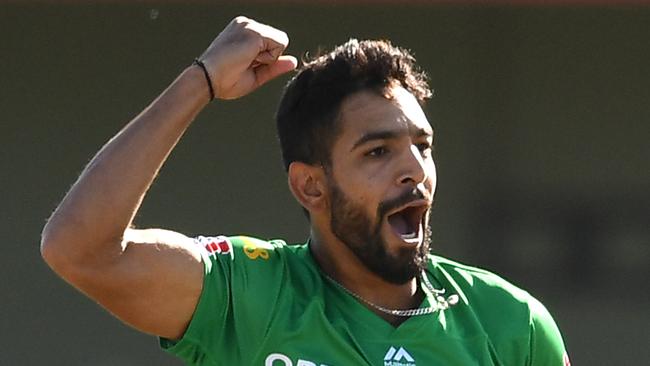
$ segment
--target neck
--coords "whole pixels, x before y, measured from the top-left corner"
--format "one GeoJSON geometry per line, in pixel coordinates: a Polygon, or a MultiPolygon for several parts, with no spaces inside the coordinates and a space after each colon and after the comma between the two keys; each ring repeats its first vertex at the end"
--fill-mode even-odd
{"type": "MultiPolygon", "coordinates": [[[[339,284],[367,301],[385,308],[394,309],[407,309],[419,307],[424,297],[424,293],[419,289],[417,277],[403,284],[394,284],[386,281],[366,267],[346,245],[333,235],[324,235],[312,228],[310,244],[310,250],[321,271],[339,284]]],[[[361,302],[368,308],[388,322],[395,326],[409,318],[387,314],[361,302]]]]}

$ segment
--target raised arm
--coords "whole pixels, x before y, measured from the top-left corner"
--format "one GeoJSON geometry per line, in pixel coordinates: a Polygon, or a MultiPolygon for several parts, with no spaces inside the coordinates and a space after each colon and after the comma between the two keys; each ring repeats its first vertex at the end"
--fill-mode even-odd
{"type": "MultiPolygon", "coordinates": [[[[129,228],[145,194],[168,155],[195,117],[209,102],[209,87],[203,71],[197,64],[184,70],[166,90],[104,146],[91,161],[50,218],[42,233],[41,252],[46,262],[62,277],[125,322],[144,332],[173,339],[181,337],[190,320],[201,291],[203,271],[200,255],[190,239],[179,233],[160,229],[136,230],[129,228]]],[[[295,68],[296,58],[281,55],[289,42],[286,33],[243,17],[237,17],[221,32],[200,58],[207,69],[217,98],[232,99],[245,95],[272,78],[295,68]]]]}

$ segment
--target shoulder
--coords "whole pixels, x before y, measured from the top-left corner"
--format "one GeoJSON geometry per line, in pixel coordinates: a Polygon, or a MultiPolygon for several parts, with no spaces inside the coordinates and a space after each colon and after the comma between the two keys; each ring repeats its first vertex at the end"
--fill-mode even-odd
{"type": "Polygon", "coordinates": [[[511,322],[516,321],[527,326],[529,322],[531,314],[539,308],[540,303],[531,294],[500,276],[488,270],[464,264],[438,256],[431,256],[432,269],[440,276],[447,280],[459,293],[460,297],[464,299],[472,309],[490,319],[500,320],[507,317],[511,322]]]}
{"type": "Polygon", "coordinates": [[[516,354],[517,350],[511,348],[512,341],[531,351],[526,357],[526,363],[532,365],[561,364],[566,356],[562,338],[554,319],[544,305],[527,291],[517,286],[500,276],[487,270],[463,264],[437,256],[431,256],[431,264],[433,272],[445,280],[455,289],[478,320],[488,336],[494,343],[495,348],[503,354],[516,354]]]}
{"type": "Polygon", "coordinates": [[[300,250],[302,246],[298,245],[287,245],[285,241],[281,239],[266,240],[254,237],[242,235],[236,236],[229,236],[219,235],[217,236],[198,236],[194,239],[195,243],[200,249],[204,262],[212,262],[219,261],[248,263],[247,261],[254,261],[258,260],[276,262],[294,254],[300,250]]]}
{"type": "Polygon", "coordinates": [[[245,235],[229,236],[219,236],[199,236],[194,239],[196,244],[200,247],[201,254],[204,264],[206,276],[220,276],[226,282],[248,286],[265,286],[271,282],[284,283],[290,278],[294,279],[304,277],[306,273],[315,272],[315,267],[308,253],[308,248],[306,244],[296,244],[288,245],[283,239],[275,239],[267,240],[245,235]]]}
{"type": "Polygon", "coordinates": [[[223,351],[232,351],[232,341],[236,339],[245,339],[251,344],[260,344],[265,338],[270,325],[279,312],[285,311],[283,299],[294,299],[295,287],[288,266],[296,267],[305,260],[301,260],[301,246],[289,246],[282,240],[265,240],[248,236],[219,236],[198,236],[193,239],[201,254],[205,270],[204,281],[200,298],[189,326],[182,339],[177,341],[161,340],[162,346],[192,364],[201,359],[212,360],[217,354],[227,364],[241,364],[240,354],[231,352],[226,355],[223,351]]]}

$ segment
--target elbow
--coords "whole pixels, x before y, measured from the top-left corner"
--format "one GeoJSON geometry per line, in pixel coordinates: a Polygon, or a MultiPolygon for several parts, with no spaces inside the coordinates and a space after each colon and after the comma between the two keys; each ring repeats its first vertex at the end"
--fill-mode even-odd
{"type": "Polygon", "coordinates": [[[75,254],[74,245],[65,234],[56,229],[46,225],[41,235],[40,252],[42,258],[52,271],[69,283],[74,284],[78,282],[82,262],[78,256],[79,252],[75,254]]]}
{"type": "Polygon", "coordinates": [[[65,230],[61,230],[48,223],[44,228],[41,234],[40,251],[41,256],[44,261],[56,275],[74,287],[81,289],[84,282],[87,278],[87,273],[88,267],[84,267],[83,258],[80,257],[78,252],[73,247],[77,244],[69,240],[69,234],[65,233],[65,230]]]}
{"type": "Polygon", "coordinates": [[[121,243],[121,238],[110,240],[101,240],[94,238],[91,243],[89,230],[76,222],[55,218],[51,218],[44,227],[41,234],[40,251],[41,256],[51,269],[60,276],[71,282],[80,275],[107,262],[108,258],[113,256],[116,252],[121,253],[121,245],[114,245],[114,243],[121,243]],[[99,255],[100,251],[103,255],[99,255]]]}
{"type": "Polygon", "coordinates": [[[59,275],[64,276],[64,273],[70,270],[74,264],[76,251],[74,249],[75,243],[71,232],[51,218],[44,227],[41,234],[40,251],[41,256],[51,269],[59,275]]]}
{"type": "Polygon", "coordinates": [[[60,247],[59,240],[56,239],[56,235],[57,236],[50,226],[49,222],[45,226],[41,234],[40,251],[41,256],[46,263],[54,270],[59,266],[58,264],[61,260],[57,254],[61,251],[56,247],[60,247]]]}

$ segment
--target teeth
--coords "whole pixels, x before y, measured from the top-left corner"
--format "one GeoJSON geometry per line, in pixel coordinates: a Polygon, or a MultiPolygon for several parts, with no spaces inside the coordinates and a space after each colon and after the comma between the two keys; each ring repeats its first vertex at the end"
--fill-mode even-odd
{"type": "Polygon", "coordinates": [[[417,233],[413,232],[409,233],[403,234],[400,236],[405,239],[413,239],[417,237],[417,233]]]}

